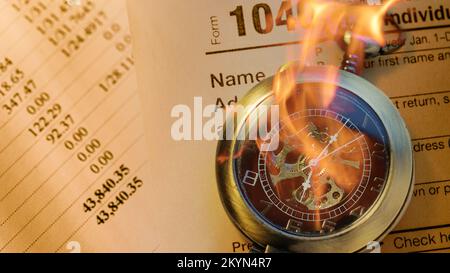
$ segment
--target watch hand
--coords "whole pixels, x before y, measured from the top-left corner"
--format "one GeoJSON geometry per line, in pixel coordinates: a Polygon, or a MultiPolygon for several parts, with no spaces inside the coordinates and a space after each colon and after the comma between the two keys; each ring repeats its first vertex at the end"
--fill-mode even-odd
{"type": "Polygon", "coordinates": [[[317,159],[316,161],[318,162],[336,153],[340,150],[341,150],[349,145],[363,137],[365,136],[363,135],[361,135],[357,137],[336,149],[322,157],[317,159]]]}
{"type": "Polygon", "coordinates": [[[346,147],[354,142],[358,140],[365,135],[361,135],[348,142],[329,153],[319,158],[313,159],[310,164],[302,169],[302,171],[307,168],[311,168],[307,178],[302,185],[303,191],[302,189],[302,194],[299,200],[302,201],[307,190],[311,188],[311,180],[313,169],[310,167],[315,166],[316,166],[318,162],[328,157],[329,156],[334,154],[346,147]]]}
{"type": "Polygon", "coordinates": [[[303,168],[302,167],[302,171],[313,166],[317,165],[319,158],[321,158],[328,149],[331,144],[337,141],[339,134],[346,125],[349,120],[350,119],[347,119],[340,129],[337,132],[337,133],[330,137],[330,139],[327,144],[322,150],[316,158],[311,160],[309,164],[303,168]]]}
{"type": "Polygon", "coordinates": [[[350,119],[347,119],[340,129],[337,132],[337,133],[330,137],[330,139],[327,144],[322,150],[318,156],[315,158],[319,158],[322,157],[324,152],[327,151],[327,150],[332,143],[336,142],[339,135],[339,134],[346,125],[349,120],[350,119]]]}
{"type": "Polygon", "coordinates": [[[299,199],[300,201],[303,200],[304,195],[309,188],[311,188],[311,182],[310,184],[311,180],[310,182],[312,175],[312,171],[313,173],[312,169],[311,169],[307,178],[303,184],[302,185],[303,190],[302,193],[301,198],[299,199]]]}

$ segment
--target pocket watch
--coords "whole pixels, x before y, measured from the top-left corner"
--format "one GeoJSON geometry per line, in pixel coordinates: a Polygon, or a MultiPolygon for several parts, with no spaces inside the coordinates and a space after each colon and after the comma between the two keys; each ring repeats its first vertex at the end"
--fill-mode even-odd
{"type": "Polygon", "coordinates": [[[239,103],[245,108],[244,114],[233,118],[232,139],[219,141],[217,151],[216,172],[218,188],[223,206],[235,226],[259,248],[268,252],[276,251],[297,252],[363,252],[367,245],[380,240],[395,227],[408,205],[413,187],[414,165],[410,136],[403,120],[395,107],[384,93],[365,79],[349,71],[355,72],[345,64],[343,69],[336,68],[336,77],[327,77],[330,67],[308,67],[297,70],[284,114],[280,116],[276,126],[271,123],[270,135],[279,135],[276,149],[261,149],[261,140],[247,137],[253,126],[259,126],[250,119],[256,115],[263,116],[259,111],[277,103],[274,93],[274,78],[268,78],[249,91],[239,103]],[[325,90],[324,85],[333,87],[333,94],[331,98],[325,90]]]}

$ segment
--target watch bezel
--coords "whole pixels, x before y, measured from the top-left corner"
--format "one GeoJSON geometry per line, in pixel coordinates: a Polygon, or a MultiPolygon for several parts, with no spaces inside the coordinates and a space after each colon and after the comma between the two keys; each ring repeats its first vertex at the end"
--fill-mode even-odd
{"type": "MultiPolygon", "coordinates": [[[[329,83],[341,87],[358,96],[369,104],[385,126],[390,145],[390,156],[389,173],[383,191],[371,207],[357,222],[330,235],[314,237],[299,236],[281,231],[261,218],[249,205],[239,189],[234,173],[233,154],[237,139],[220,141],[216,153],[226,160],[216,165],[217,182],[222,202],[230,218],[241,231],[254,242],[262,246],[270,245],[278,248],[296,252],[354,252],[363,249],[369,242],[382,239],[396,224],[404,212],[411,197],[413,182],[413,159],[412,148],[409,133],[404,122],[399,113],[386,95],[376,87],[364,79],[354,74],[331,67],[309,67],[296,74],[296,84],[309,83],[329,83]],[[331,69],[336,69],[337,77],[326,77],[331,69]]],[[[233,135],[237,136],[242,125],[249,114],[262,103],[269,103],[272,96],[272,88],[273,76],[260,83],[247,93],[240,102],[247,112],[238,117],[233,135]]]]}

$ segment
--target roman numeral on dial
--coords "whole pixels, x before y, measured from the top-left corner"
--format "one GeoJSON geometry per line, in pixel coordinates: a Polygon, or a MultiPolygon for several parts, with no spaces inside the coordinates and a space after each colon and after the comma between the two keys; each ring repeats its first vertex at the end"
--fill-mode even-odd
{"type": "Polygon", "coordinates": [[[350,211],[350,214],[351,216],[360,217],[366,212],[366,208],[362,206],[359,206],[350,211]]]}
{"type": "Polygon", "coordinates": [[[274,204],[271,202],[265,200],[261,200],[259,201],[263,204],[265,204],[265,206],[263,210],[262,209],[261,214],[266,215],[271,208],[272,208],[274,204]]]}
{"type": "Polygon", "coordinates": [[[372,156],[381,160],[385,160],[385,157],[386,149],[384,145],[379,143],[375,143],[373,147],[372,156]]]}
{"type": "Polygon", "coordinates": [[[383,188],[383,186],[385,182],[385,180],[381,178],[377,177],[375,177],[373,181],[374,181],[375,185],[371,187],[370,191],[376,191],[374,192],[380,193],[383,188]]]}
{"type": "Polygon", "coordinates": [[[291,231],[296,233],[300,233],[301,232],[301,228],[303,224],[302,222],[293,219],[289,219],[286,226],[286,230],[291,231]]]}
{"type": "Polygon", "coordinates": [[[252,186],[255,186],[258,179],[258,173],[251,171],[247,170],[244,177],[242,181],[242,183],[252,186]]]}
{"type": "Polygon", "coordinates": [[[330,233],[334,231],[336,227],[336,223],[329,220],[324,220],[322,224],[322,229],[320,231],[321,234],[326,233],[330,233]]]}

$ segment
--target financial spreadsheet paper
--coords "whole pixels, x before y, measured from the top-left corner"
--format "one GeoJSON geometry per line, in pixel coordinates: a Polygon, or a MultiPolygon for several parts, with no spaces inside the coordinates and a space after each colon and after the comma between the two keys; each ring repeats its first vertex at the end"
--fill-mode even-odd
{"type": "Polygon", "coordinates": [[[147,161],[139,103],[125,0],[95,0],[71,1],[71,6],[63,0],[34,0],[28,1],[0,0],[0,138],[0,252],[111,252],[115,251],[152,252],[156,247],[157,237],[147,233],[153,222],[151,208],[153,204],[146,202],[151,188],[149,180],[145,173],[147,161]]]}

